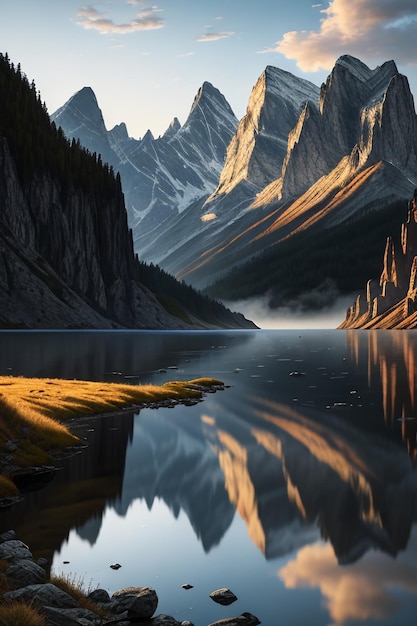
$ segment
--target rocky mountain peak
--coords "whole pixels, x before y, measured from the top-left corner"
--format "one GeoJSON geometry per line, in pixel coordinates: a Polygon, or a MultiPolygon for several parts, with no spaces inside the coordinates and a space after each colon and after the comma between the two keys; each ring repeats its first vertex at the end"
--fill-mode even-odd
{"type": "Polygon", "coordinates": [[[88,128],[95,126],[101,130],[105,128],[104,120],[94,92],[90,87],[84,87],[77,92],[61,107],[51,116],[53,121],[59,126],[62,126],[61,121],[64,117],[67,128],[66,135],[68,136],[81,126],[88,128]],[[74,124],[73,128],[68,127],[69,118],[73,119],[74,124]]]}
{"type": "Polygon", "coordinates": [[[112,163],[113,157],[101,109],[99,107],[94,91],[89,87],[84,87],[70,98],[64,105],[51,115],[51,120],[55,122],[56,126],[61,126],[68,139],[79,139],[82,145],[87,146],[94,144],[94,148],[93,152],[100,153],[104,162],[112,163]]]}
{"type": "Polygon", "coordinates": [[[244,181],[260,189],[279,177],[286,152],[288,134],[296,123],[299,115],[308,100],[317,101],[319,96],[319,89],[308,81],[296,77],[285,71],[273,66],[267,66],[252,89],[245,115],[240,122],[237,130],[228,148],[224,167],[216,190],[210,200],[228,193],[240,183],[244,181]]]}
{"type": "Polygon", "coordinates": [[[128,140],[129,138],[127,129],[126,124],[123,122],[119,124],[114,126],[109,132],[109,136],[111,137],[113,143],[114,142],[123,142],[128,140]]]}
{"type": "Polygon", "coordinates": [[[148,144],[154,141],[154,137],[152,132],[148,129],[145,134],[141,140],[141,144],[143,145],[148,144]]]}
{"type": "Polygon", "coordinates": [[[164,139],[168,140],[172,138],[178,131],[181,127],[181,125],[177,117],[174,117],[167,129],[163,135],[164,139]]]}
{"type": "Polygon", "coordinates": [[[196,127],[201,126],[206,127],[214,121],[217,124],[235,130],[237,124],[237,120],[230,106],[222,93],[209,82],[204,82],[196,95],[188,117],[180,132],[184,132],[188,133],[196,127]]]}
{"type": "MultiPolygon", "coordinates": [[[[391,134],[390,125],[398,130],[400,124],[393,118],[389,124],[388,120],[389,116],[385,115],[386,122],[382,128],[382,112],[386,106],[386,96],[391,88],[391,82],[400,76],[394,61],[389,61],[372,70],[359,60],[346,54],[339,58],[327,80],[320,88],[319,115],[305,116],[297,133],[298,138],[296,143],[289,143],[283,171],[282,197],[287,198],[303,193],[319,179],[337,166],[344,157],[351,157],[348,166],[352,171],[364,165],[373,153],[372,162],[377,158],[391,160],[385,150],[387,146],[386,136],[391,134]],[[305,158],[307,153],[314,158],[308,158],[308,168],[305,167],[305,158]]],[[[409,97],[403,92],[404,102],[400,108],[407,108],[406,120],[409,124],[409,97]]],[[[398,142],[404,134],[401,130],[400,136],[394,142],[397,146],[389,152],[398,154],[398,142]]]]}

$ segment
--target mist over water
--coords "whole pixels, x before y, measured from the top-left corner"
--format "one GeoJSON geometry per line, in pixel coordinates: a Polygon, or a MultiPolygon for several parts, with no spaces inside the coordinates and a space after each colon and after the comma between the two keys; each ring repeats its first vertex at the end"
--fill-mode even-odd
{"type": "Polygon", "coordinates": [[[354,296],[348,296],[337,298],[332,306],[323,308],[316,311],[307,311],[295,310],[285,307],[272,310],[268,303],[268,296],[256,299],[250,299],[223,303],[233,311],[238,311],[256,324],[260,329],[336,329],[345,319],[347,308],[351,305],[354,300],[354,296]]]}

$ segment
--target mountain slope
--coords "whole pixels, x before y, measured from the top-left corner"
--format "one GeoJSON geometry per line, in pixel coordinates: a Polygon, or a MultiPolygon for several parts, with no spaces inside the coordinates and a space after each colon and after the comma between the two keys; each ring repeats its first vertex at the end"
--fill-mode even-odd
{"type": "Polygon", "coordinates": [[[238,327],[251,325],[242,316],[231,314],[225,307],[179,285],[171,278],[138,262],[133,250],[132,235],[127,226],[127,218],[119,177],[96,156],[67,141],[61,130],[50,124],[47,112],[34,86],[30,87],[25,76],[9,62],[8,56],[0,56],[0,67],[0,323],[1,327],[44,328],[105,328],[120,327],[143,328],[184,328],[213,326],[238,327]],[[152,289],[144,284],[156,284],[155,273],[163,287],[152,289]],[[163,298],[166,306],[160,305],[163,298]]]}
{"type": "Polygon", "coordinates": [[[209,83],[205,82],[197,93],[185,124],[181,127],[176,117],[162,137],[155,139],[149,130],[141,140],[129,138],[124,123],[107,132],[100,110],[91,90],[85,88],[76,94],[50,118],[63,128],[66,137],[78,140],[92,152],[102,152],[104,160],[109,162],[121,175],[130,225],[132,229],[135,246],[144,260],[155,261],[156,255],[147,249],[154,236],[173,221],[180,212],[192,202],[210,193],[215,188],[223,163],[227,146],[237,126],[237,120],[223,95],[209,83]]]}

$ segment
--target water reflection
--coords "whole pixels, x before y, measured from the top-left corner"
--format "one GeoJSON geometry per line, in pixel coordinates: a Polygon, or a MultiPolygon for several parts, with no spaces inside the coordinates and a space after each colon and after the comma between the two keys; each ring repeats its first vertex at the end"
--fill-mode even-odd
{"type": "MultiPolygon", "coordinates": [[[[159,556],[159,542],[141,545],[141,561],[165,568],[167,561],[177,564],[196,544],[201,551],[194,569],[204,573],[211,559],[216,559],[217,572],[227,566],[220,556],[243,519],[249,541],[245,544],[239,536],[231,562],[243,561],[242,572],[236,572],[236,582],[256,566],[252,550],[262,556],[263,570],[252,584],[258,592],[280,582],[284,590],[319,589],[334,624],[395,618],[395,623],[409,623],[398,618],[406,602],[391,590],[395,580],[401,594],[417,595],[417,489],[415,424],[417,333],[400,331],[311,333],[173,334],[96,334],[61,338],[65,357],[60,360],[56,334],[52,348],[44,347],[37,367],[22,339],[16,359],[9,343],[0,355],[0,368],[11,362],[18,373],[87,377],[106,380],[113,370],[146,381],[151,377],[159,381],[209,374],[223,379],[230,388],[207,397],[202,404],[87,421],[80,432],[90,440],[88,450],[63,464],[64,468],[44,491],[29,495],[19,509],[2,514],[4,527],[14,527],[37,555],[55,555],[55,564],[62,559],[62,544],[75,555],[77,538],[83,539],[83,552],[102,549],[103,537],[114,531],[106,526],[114,516],[137,527],[140,521],[129,519],[138,502],[152,514],[165,504],[173,521],[189,520],[192,536],[182,529],[159,556]],[[273,564],[276,575],[272,580],[267,564],[273,564]],[[174,365],[175,372],[160,370],[174,365]]],[[[274,626],[274,587],[269,607],[264,608],[263,625],[274,626]]],[[[319,607],[311,624],[324,624],[319,607]]],[[[103,574],[99,581],[106,587],[115,584],[103,574]]],[[[30,345],[41,349],[42,343],[37,337],[30,345]]],[[[166,522],[166,533],[172,532],[172,522],[166,522]]],[[[233,578],[223,582],[233,587],[233,578]]]]}
{"type": "Polygon", "coordinates": [[[81,437],[90,434],[88,449],[57,463],[61,467],[51,483],[41,490],[25,494],[23,502],[1,513],[2,528],[15,528],[19,537],[29,544],[35,558],[45,556],[51,563],[55,554],[67,538],[72,528],[77,528],[78,534],[94,544],[100,530],[102,517],[105,510],[119,500],[122,490],[127,446],[133,435],[133,413],[125,412],[123,417],[116,415],[86,421],[74,431],[81,437]]]}
{"type": "Polygon", "coordinates": [[[368,333],[356,333],[348,330],[346,335],[351,354],[355,361],[358,370],[366,364],[368,372],[368,386],[381,385],[384,417],[388,425],[397,420],[401,422],[402,437],[412,458],[417,462],[417,415],[416,408],[417,398],[416,394],[417,384],[417,333],[411,332],[379,331],[372,330],[368,333]]]}
{"type": "MultiPolygon", "coordinates": [[[[319,588],[334,625],[341,625],[352,621],[356,623],[368,620],[381,620],[392,616],[395,623],[413,623],[413,616],[406,617],[406,622],[399,621],[395,617],[401,606],[400,593],[417,595],[417,567],[414,559],[389,562],[380,554],[372,554],[363,561],[348,568],[340,568],[329,544],[316,544],[303,547],[292,560],[279,570],[278,575],[288,589],[319,588]]],[[[414,531],[413,538],[413,554],[417,548],[417,537],[414,531]]]]}

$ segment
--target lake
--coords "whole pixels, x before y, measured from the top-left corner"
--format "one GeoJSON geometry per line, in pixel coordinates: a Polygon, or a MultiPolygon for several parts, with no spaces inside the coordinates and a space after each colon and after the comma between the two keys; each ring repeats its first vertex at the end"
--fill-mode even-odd
{"type": "Polygon", "coordinates": [[[261,330],[257,331],[184,332],[0,332],[0,374],[127,382],[134,384],[210,376],[223,379],[226,389],[208,394],[199,405],[131,412],[80,421],[75,432],[89,443],[84,451],[59,463],[60,469],[46,487],[26,494],[23,502],[1,514],[1,530],[15,529],[19,538],[30,546],[35,558],[46,555],[55,570],[96,589],[98,585],[111,592],[126,586],[152,585],[159,595],[158,611],[200,626],[247,611],[257,616],[264,626],[291,625],[414,625],[417,611],[417,419],[416,411],[417,331],[261,330]],[[211,591],[228,586],[239,598],[234,604],[224,608],[208,598],[211,591]],[[194,586],[187,591],[180,586],[187,582],[194,586]],[[122,566],[116,571],[109,566],[116,562],[122,566]]]}

